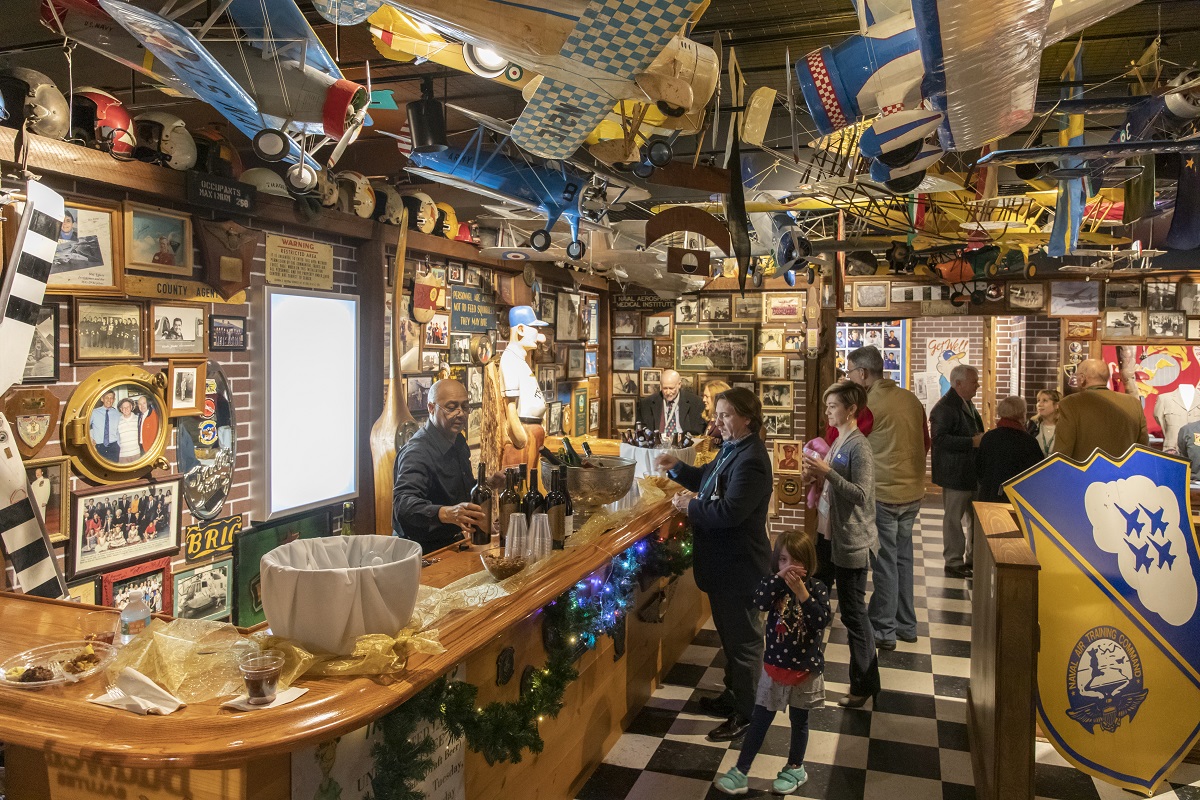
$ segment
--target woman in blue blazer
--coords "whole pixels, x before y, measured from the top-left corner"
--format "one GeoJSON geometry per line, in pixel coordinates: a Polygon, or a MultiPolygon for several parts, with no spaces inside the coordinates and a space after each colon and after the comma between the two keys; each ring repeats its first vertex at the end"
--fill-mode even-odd
{"type": "Polygon", "coordinates": [[[763,654],[763,621],[752,600],[760,579],[768,574],[771,548],[765,527],[772,489],[771,457],[760,435],[763,409],[757,396],[742,387],[720,392],[715,401],[715,419],[724,443],[714,460],[700,468],[687,465],[670,455],[659,456],[656,463],[660,469],[668,469],[670,477],[689,490],[674,496],[674,507],[687,515],[693,526],[694,574],[698,587],[708,595],[715,626],[726,657],[725,690],[720,697],[701,700],[702,709],[715,716],[726,716],[727,720],[708,734],[712,741],[729,741],[743,734],[749,723],[763,654]]]}

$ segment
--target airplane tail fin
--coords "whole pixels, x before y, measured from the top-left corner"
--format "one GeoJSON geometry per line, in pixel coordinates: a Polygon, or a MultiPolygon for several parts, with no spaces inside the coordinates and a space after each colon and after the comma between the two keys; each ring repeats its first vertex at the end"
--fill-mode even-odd
{"type": "MultiPolygon", "coordinates": [[[[1070,253],[1076,248],[1085,210],[1088,193],[1087,179],[1081,178],[1059,180],[1055,216],[1046,253],[1052,257],[1060,257],[1070,253]]],[[[1072,57],[1061,77],[1071,88],[1063,90],[1064,99],[1078,99],[1083,93],[1077,81],[1082,80],[1082,61],[1083,43],[1081,38],[1072,57]]],[[[1083,145],[1084,118],[1080,113],[1064,116],[1060,123],[1059,146],[1083,145]]],[[[1061,166],[1069,168],[1084,166],[1082,159],[1066,159],[1061,166]]]]}
{"type": "Polygon", "coordinates": [[[406,158],[410,156],[414,149],[411,128],[406,120],[400,130],[399,134],[395,137],[397,142],[397,147],[400,153],[406,158]]]}
{"type": "Polygon", "coordinates": [[[1175,207],[1170,229],[1164,243],[1166,248],[1172,250],[1188,250],[1200,247],[1200,159],[1191,154],[1180,155],[1183,163],[1178,180],[1175,207]]]}

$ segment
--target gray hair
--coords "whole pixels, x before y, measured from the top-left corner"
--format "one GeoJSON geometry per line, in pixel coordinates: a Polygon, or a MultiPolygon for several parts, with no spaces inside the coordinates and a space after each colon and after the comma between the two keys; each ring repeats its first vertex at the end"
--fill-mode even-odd
{"type": "Polygon", "coordinates": [[[847,364],[852,365],[851,369],[862,369],[870,376],[879,377],[883,375],[884,360],[879,349],[873,346],[864,346],[851,351],[847,356],[847,364]]]}
{"type": "Polygon", "coordinates": [[[979,373],[976,367],[961,363],[952,369],[949,378],[951,385],[955,384],[964,380],[971,375],[978,376],[979,373]]]}
{"type": "Polygon", "coordinates": [[[1011,420],[1023,421],[1027,414],[1027,404],[1024,398],[1019,396],[1010,396],[1002,399],[997,403],[996,412],[998,417],[1011,420]]]}

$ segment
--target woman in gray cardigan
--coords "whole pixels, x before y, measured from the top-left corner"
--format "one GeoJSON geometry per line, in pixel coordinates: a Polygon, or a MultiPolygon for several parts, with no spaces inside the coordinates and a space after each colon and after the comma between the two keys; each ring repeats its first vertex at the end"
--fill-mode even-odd
{"type": "Polygon", "coordinates": [[[823,478],[825,482],[819,505],[818,531],[831,540],[836,588],[840,615],[848,632],[850,655],[850,693],[838,702],[843,707],[860,708],[881,689],[874,634],[867,612],[865,597],[870,551],[877,551],[878,543],[875,515],[875,488],[873,454],[867,439],[857,428],[857,413],[866,407],[867,395],[863,388],[851,381],[842,381],[828,388],[823,397],[828,423],[840,432],[825,459],[804,455],[805,473],[812,480],[823,478]]]}

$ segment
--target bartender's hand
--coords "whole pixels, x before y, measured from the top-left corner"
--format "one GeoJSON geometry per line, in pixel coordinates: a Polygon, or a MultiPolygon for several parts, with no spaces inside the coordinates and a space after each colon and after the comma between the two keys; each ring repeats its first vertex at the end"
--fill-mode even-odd
{"type": "Polygon", "coordinates": [[[668,471],[674,468],[681,460],[672,455],[664,453],[656,457],[654,464],[656,469],[663,471],[668,471]]]}
{"type": "Polygon", "coordinates": [[[486,521],[481,507],[473,503],[465,502],[454,505],[438,507],[438,520],[444,523],[457,525],[464,531],[468,531],[475,525],[484,525],[486,521]]]}
{"type": "Polygon", "coordinates": [[[673,496],[671,503],[676,510],[685,514],[687,513],[689,502],[697,496],[694,492],[682,491],[673,496]]]}
{"type": "Polygon", "coordinates": [[[494,471],[488,479],[488,485],[493,490],[504,490],[506,483],[506,479],[505,474],[499,471],[494,471]]]}

